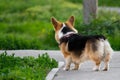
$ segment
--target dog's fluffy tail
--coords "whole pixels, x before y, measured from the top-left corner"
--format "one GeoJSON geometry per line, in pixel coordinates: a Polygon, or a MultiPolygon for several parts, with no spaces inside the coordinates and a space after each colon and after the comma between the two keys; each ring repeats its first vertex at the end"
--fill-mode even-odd
{"type": "Polygon", "coordinates": [[[107,41],[109,40],[105,40],[104,43],[104,54],[106,55],[110,55],[110,59],[112,57],[113,53],[113,49],[111,47],[109,42],[107,41]]]}

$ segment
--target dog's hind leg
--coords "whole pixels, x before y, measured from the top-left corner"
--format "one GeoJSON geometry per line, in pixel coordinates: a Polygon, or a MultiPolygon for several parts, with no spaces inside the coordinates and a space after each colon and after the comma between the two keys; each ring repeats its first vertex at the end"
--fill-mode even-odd
{"type": "Polygon", "coordinates": [[[97,57],[92,58],[92,59],[95,63],[95,67],[93,67],[94,72],[95,71],[99,71],[100,67],[101,59],[100,58],[96,56],[97,57]]]}
{"type": "Polygon", "coordinates": [[[101,62],[99,61],[95,61],[95,67],[92,69],[95,71],[99,71],[100,65],[101,62]]]}
{"type": "Polygon", "coordinates": [[[107,54],[105,57],[104,62],[105,65],[103,71],[108,71],[109,67],[110,55],[111,54],[107,54]]]}
{"type": "Polygon", "coordinates": [[[78,70],[79,68],[79,63],[74,62],[74,66],[75,65],[73,69],[74,70],[78,70]]]}
{"type": "Polygon", "coordinates": [[[103,70],[103,71],[107,71],[109,68],[109,63],[110,59],[112,56],[113,50],[110,45],[108,41],[106,39],[104,42],[104,60],[105,66],[103,70]]]}

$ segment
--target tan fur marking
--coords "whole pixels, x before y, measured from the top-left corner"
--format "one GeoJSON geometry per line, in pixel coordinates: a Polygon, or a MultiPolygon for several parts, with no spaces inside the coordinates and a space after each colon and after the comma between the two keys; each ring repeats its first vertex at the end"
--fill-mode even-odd
{"type": "Polygon", "coordinates": [[[73,28],[73,25],[68,21],[65,23],[68,27],[73,28]]]}
{"type": "Polygon", "coordinates": [[[65,43],[63,43],[59,46],[61,50],[61,51],[63,54],[66,61],[66,64],[64,70],[69,70],[70,69],[70,65],[72,61],[71,56],[67,49],[67,47],[65,43]]]}
{"type": "Polygon", "coordinates": [[[59,21],[57,27],[55,31],[57,31],[61,29],[62,25],[61,21],[60,23],[59,21]]]}
{"type": "Polygon", "coordinates": [[[68,20],[65,24],[70,28],[77,33],[79,32],[73,27],[75,26],[71,25],[71,24],[68,20]]]}
{"type": "Polygon", "coordinates": [[[77,63],[75,63],[74,62],[75,66],[73,70],[78,70],[79,68],[79,64],[77,63]]]}
{"type": "Polygon", "coordinates": [[[105,58],[105,62],[111,61],[110,60],[110,54],[107,54],[105,58]]]}
{"type": "Polygon", "coordinates": [[[56,32],[55,37],[56,40],[59,44],[59,40],[58,33],[62,26],[62,23],[58,22],[58,25],[56,29],[55,30],[55,34],[56,32]]]}
{"type": "Polygon", "coordinates": [[[65,43],[63,43],[59,46],[64,56],[65,59],[66,57],[71,55],[70,54],[68,51],[65,43]]]}

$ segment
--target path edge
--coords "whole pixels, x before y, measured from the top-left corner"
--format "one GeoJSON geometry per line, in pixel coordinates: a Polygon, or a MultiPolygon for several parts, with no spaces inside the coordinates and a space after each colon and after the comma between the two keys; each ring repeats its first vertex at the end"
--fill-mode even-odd
{"type": "Polygon", "coordinates": [[[59,70],[64,64],[65,63],[61,61],[59,62],[58,63],[58,68],[53,68],[47,75],[45,80],[53,80],[53,78],[54,78],[56,74],[59,70]]]}

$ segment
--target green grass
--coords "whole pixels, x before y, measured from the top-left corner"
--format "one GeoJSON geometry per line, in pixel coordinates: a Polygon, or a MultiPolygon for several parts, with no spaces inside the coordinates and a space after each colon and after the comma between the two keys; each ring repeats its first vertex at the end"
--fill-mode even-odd
{"type": "MultiPolygon", "coordinates": [[[[115,28],[119,28],[120,26],[118,22],[116,23],[114,23],[115,21],[120,20],[120,16],[118,13],[114,12],[100,11],[97,19],[93,21],[90,25],[85,25],[83,24],[82,5],[81,1],[79,0],[73,0],[77,2],[75,2],[74,2],[71,0],[45,0],[16,0],[1,0],[0,5],[0,49],[46,49],[44,50],[53,49],[58,49],[58,45],[55,40],[54,37],[54,31],[50,20],[52,16],[56,17],[58,20],[63,21],[63,22],[67,20],[69,16],[74,15],[75,17],[75,27],[78,29],[79,33],[86,35],[88,34],[92,35],[93,34],[103,34],[107,36],[111,43],[113,48],[116,50],[120,50],[120,44],[117,44],[119,41],[119,37],[117,41],[117,42],[115,40],[111,39],[113,36],[117,38],[116,34],[118,32],[119,34],[120,30],[119,30],[116,32],[115,28]],[[114,40],[116,43],[116,44],[114,44],[114,40]],[[78,1],[80,1],[80,3],[78,3],[78,1]]],[[[104,6],[104,3],[108,5],[105,6],[108,6],[114,1],[110,0],[105,0],[103,4],[104,6]]],[[[117,6],[119,5],[119,1],[115,0],[117,1],[117,6]]],[[[101,5],[102,0],[99,0],[101,5]]]]}
{"type": "Polygon", "coordinates": [[[52,68],[57,67],[58,64],[57,63],[55,60],[50,58],[47,54],[48,53],[42,54],[44,55],[39,55],[38,58],[35,58],[30,56],[21,58],[19,57],[15,57],[14,54],[10,55],[6,55],[8,54],[5,52],[1,54],[0,55],[0,80],[45,80],[45,78],[48,73],[52,68]]]}
{"type": "MultiPolygon", "coordinates": [[[[103,6],[116,7],[120,7],[120,0],[114,0],[116,1],[112,0],[98,0],[98,4],[99,6],[103,6]]],[[[78,3],[78,4],[83,2],[83,0],[68,0],[66,1],[70,1],[74,3],[78,3]]]]}
{"type": "Polygon", "coordinates": [[[60,14],[60,12],[66,13],[66,11],[71,11],[72,13],[73,14],[77,14],[78,16],[79,10],[79,6],[72,3],[60,0],[57,1],[53,0],[53,2],[49,1],[51,0],[47,0],[47,4],[44,0],[38,1],[40,0],[34,0],[28,1],[22,0],[18,0],[18,2],[17,2],[14,0],[11,1],[5,0],[0,2],[1,6],[2,6],[0,10],[3,10],[1,11],[0,12],[0,36],[1,34],[0,39],[1,39],[0,42],[2,42],[2,44],[0,44],[0,49],[58,49],[58,45],[55,40],[54,37],[54,31],[51,23],[50,20],[51,17],[54,16],[63,20],[67,19],[68,15],[69,15],[70,17],[71,13],[63,14],[61,15],[62,17],[59,16],[60,14]],[[60,7],[59,4],[62,4],[60,7]],[[5,4],[8,3],[7,5],[5,4]],[[27,5],[26,3],[27,1],[27,5]],[[59,12],[58,10],[59,8],[59,12]],[[63,9],[64,8],[66,9],[63,9]]]}

